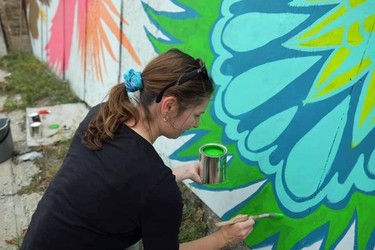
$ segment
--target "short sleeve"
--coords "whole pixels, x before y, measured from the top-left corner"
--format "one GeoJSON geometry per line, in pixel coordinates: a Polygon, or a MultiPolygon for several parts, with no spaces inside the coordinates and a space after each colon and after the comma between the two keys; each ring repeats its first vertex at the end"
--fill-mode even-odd
{"type": "Polygon", "coordinates": [[[141,226],[143,246],[145,250],[152,249],[161,249],[165,250],[174,249],[179,249],[179,241],[178,236],[182,218],[182,210],[183,206],[180,191],[176,183],[173,175],[169,175],[150,189],[142,206],[141,217],[141,226]]]}

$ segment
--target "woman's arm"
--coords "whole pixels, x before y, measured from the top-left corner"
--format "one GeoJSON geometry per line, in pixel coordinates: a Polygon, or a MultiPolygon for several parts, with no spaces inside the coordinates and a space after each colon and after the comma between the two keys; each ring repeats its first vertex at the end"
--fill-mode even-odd
{"type": "Polygon", "coordinates": [[[216,250],[221,249],[229,244],[237,243],[243,240],[252,232],[254,223],[253,219],[249,218],[247,221],[238,223],[231,225],[223,227],[217,231],[209,235],[199,239],[192,241],[180,244],[180,250],[200,249],[209,250],[216,250]]]}
{"type": "Polygon", "coordinates": [[[180,250],[194,250],[198,249],[211,250],[221,249],[227,245],[227,243],[224,238],[220,233],[220,230],[209,235],[199,239],[192,241],[180,244],[180,250]]]}

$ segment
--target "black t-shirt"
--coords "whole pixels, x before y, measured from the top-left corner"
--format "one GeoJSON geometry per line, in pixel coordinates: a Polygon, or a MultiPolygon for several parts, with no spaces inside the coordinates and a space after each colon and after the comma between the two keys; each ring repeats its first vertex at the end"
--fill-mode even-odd
{"type": "Polygon", "coordinates": [[[84,132],[91,117],[97,113],[98,106],[91,110],[79,127],[74,136],[68,153],[61,168],[44,194],[37,207],[25,236],[21,249],[53,250],[64,249],[123,249],[142,239],[145,249],[179,249],[178,235],[182,216],[182,205],[181,194],[171,170],[163,162],[151,144],[131,129],[124,125],[118,128],[113,139],[106,141],[101,149],[96,151],[87,149],[81,142],[84,132]]]}

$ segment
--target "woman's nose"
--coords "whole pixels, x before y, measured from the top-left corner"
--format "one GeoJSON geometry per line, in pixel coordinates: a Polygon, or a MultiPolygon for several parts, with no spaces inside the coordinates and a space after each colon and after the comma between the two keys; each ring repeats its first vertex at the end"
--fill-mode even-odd
{"type": "Polygon", "coordinates": [[[198,128],[199,126],[200,120],[199,120],[196,122],[195,123],[193,126],[194,128],[198,128]]]}

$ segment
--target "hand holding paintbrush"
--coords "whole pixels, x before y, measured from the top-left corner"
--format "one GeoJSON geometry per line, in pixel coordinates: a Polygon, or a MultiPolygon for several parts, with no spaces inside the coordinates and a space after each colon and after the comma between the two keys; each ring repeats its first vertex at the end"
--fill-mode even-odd
{"type": "Polygon", "coordinates": [[[249,215],[239,215],[227,221],[219,222],[215,223],[215,226],[219,227],[227,225],[231,225],[236,223],[245,221],[249,219],[250,218],[254,220],[254,221],[263,218],[280,218],[284,216],[283,214],[277,213],[264,213],[264,214],[248,216],[249,215]]]}

